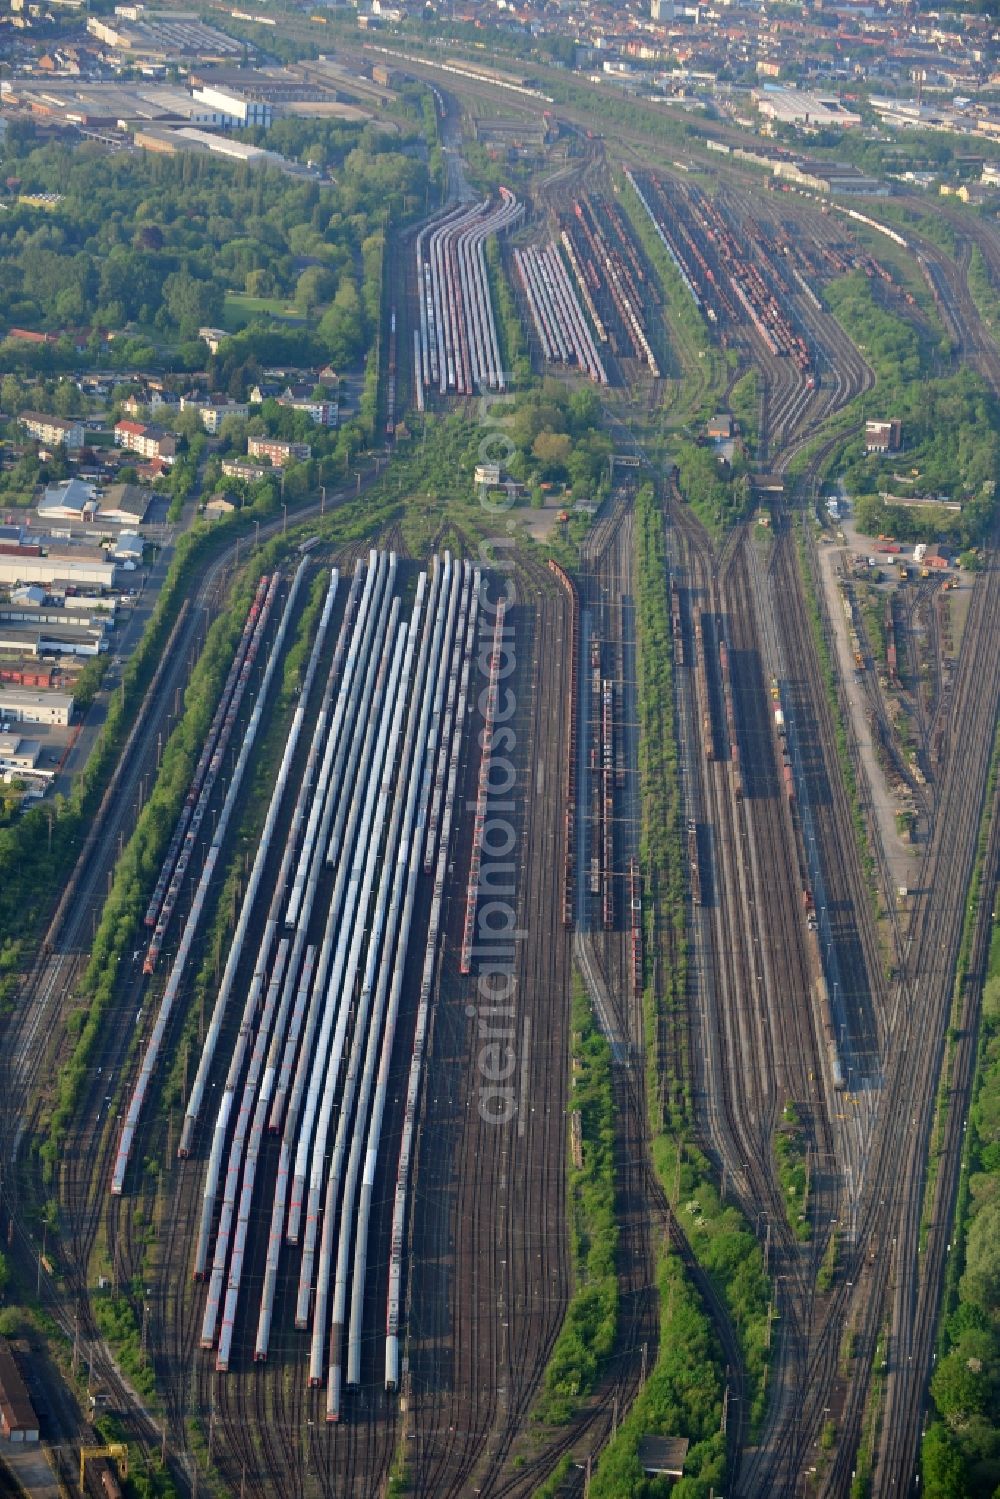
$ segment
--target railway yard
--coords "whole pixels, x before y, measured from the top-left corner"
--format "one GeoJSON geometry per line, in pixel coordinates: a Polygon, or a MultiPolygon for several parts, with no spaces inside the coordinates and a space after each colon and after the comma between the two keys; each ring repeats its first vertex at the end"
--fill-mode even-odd
{"type": "MultiPolygon", "coordinates": [[[[657,1294],[666,1246],[710,1324],[718,1398],[699,1440],[717,1445],[715,1491],[744,1496],[914,1493],[948,1256],[1000,859],[992,765],[1000,700],[1000,585],[994,520],[980,541],[977,570],[900,568],[893,537],[868,542],[888,581],[823,509],[841,456],[880,401],[876,361],[832,311],[831,284],[860,271],[877,306],[971,371],[1000,400],[1000,356],[966,282],[972,243],[1000,279],[1000,235],[988,221],[955,218],[956,254],[886,219],[754,184],[736,169],[594,140],[571,109],[558,123],[567,152],[516,187],[473,192],[460,165],[461,121],[473,98],[527,111],[499,78],[407,58],[432,90],[449,161],[447,199],[390,243],[379,426],[390,472],[406,473],[405,431],[521,398],[507,355],[513,318],[534,380],[592,392],[614,446],[597,503],[561,514],[548,551],[502,516],[443,518],[426,555],[410,545],[405,516],[349,544],[324,528],[327,498],[265,528],[275,551],[253,573],[189,781],[141,892],[141,913],[55,1169],[56,1213],[39,1214],[48,1189],[25,1143],[44,1123],[94,933],[208,633],[240,565],[238,542],[206,565],[175,623],[113,777],[11,1015],[4,1059],[3,1206],[10,1247],[78,1367],[116,1413],[119,1432],[185,1494],[503,1496],[602,1494],[601,1454],[631,1434],[627,1417],[672,1346],[671,1305],[657,1294]],[[609,1046],[618,1249],[614,1344],[557,1424],[537,1416],[549,1365],[583,1273],[567,1160],[583,1165],[571,1004],[578,983],[609,1046]],[[728,530],[692,502],[675,446],[694,443],[749,373],[755,381],[721,468],[748,500],[728,530]],[[734,1314],[735,1268],[707,1255],[695,1163],[766,1290],[754,1325],[734,1314]],[[136,1332],[145,1383],[116,1356],[101,1303],[136,1332]],[[657,675],[640,603],[654,588],[667,623],[657,675]],[[639,736],[654,721],[664,742],[655,756],[639,736]]],[[[49,1412],[61,1443],[80,1439],[72,1396],[49,1412]]]]}

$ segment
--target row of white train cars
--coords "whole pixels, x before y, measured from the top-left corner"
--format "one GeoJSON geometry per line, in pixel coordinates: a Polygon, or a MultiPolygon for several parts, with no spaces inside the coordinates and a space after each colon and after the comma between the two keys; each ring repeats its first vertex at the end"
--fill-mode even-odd
{"type": "MultiPolygon", "coordinates": [[[[488,658],[493,681],[498,637],[493,612],[480,606],[480,570],[444,555],[408,585],[394,555],[373,551],[350,580],[336,641],[331,629],[336,597],[346,584],[333,570],[186,1109],[179,1156],[195,1153],[198,1121],[212,1125],[192,1274],[207,1285],[199,1343],[229,1369],[238,1304],[256,1325],[253,1359],[267,1359],[282,1257],[294,1295],[294,1326],[309,1334],[309,1384],[327,1384],[327,1419],[339,1420],[345,1388],[361,1382],[362,1325],[376,1174],[391,1133],[399,1154],[380,1168],[394,1188],[385,1296],[385,1386],[398,1388],[405,1243],[414,1141],[432,991],[439,961],[442,905],[474,657],[488,658]],[[403,1121],[386,1122],[390,1071],[398,1030],[404,1069],[411,1032],[403,1121]],[[244,1277],[253,1223],[269,1222],[263,1286],[244,1277]],[[406,974],[420,975],[416,1012],[401,1009],[406,974]],[[317,713],[306,753],[304,731],[309,704],[317,713]],[[271,1203],[253,1204],[271,1179],[271,1203]],[[328,633],[330,665],[320,672],[328,633]]],[[[122,1194],[132,1150],[239,783],[307,567],[304,557],[288,591],[233,777],[151,1034],[121,1133],[111,1192],[122,1194]]],[[[237,682],[276,602],[277,577],[262,582],[231,674],[237,682]]],[[[218,710],[223,721],[231,710],[231,691],[218,710]]]]}
{"type": "Polygon", "coordinates": [[[486,265],[485,244],[488,237],[509,230],[523,217],[523,207],[507,188],[499,188],[499,202],[487,201],[450,208],[420,228],[415,241],[416,284],[419,307],[419,327],[414,329],[415,400],[418,410],[425,410],[426,392],[470,394],[479,389],[503,390],[506,386],[486,265]]]}
{"type": "MultiPolygon", "coordinates": [[[[532,246],[514,250],[513,258],[544,361],[577,368],[597,384],[609,385],[608,375],[586,317],[578,302],[557,245],[552,241],[545,247],[532,246]]],[[[577,280],[586,295],[589,312],[599,339],[606,341],[607,336],[582,277],[577,280]]],[[[567,236],[563,248],[569,257],[574,253],[567,236]]]]}

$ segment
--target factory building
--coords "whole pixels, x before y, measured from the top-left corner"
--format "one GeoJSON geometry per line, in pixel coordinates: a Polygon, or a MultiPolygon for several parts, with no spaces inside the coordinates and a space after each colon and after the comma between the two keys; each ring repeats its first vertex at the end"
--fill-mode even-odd
{"type": "Polygon", "coordinates": [[[785,124],[812,131],[857,128],[862,124],[861,116],[847,109],[836,95],[821,95],[781,85],[766,85],[751,92],[763,119],[778,124],[785,124]]]}
{"type": "Polygon", "coordinates": [[[132,526],[140,525],[144,520],[152,498],[152,492],[130,482],[109,486],[100,500],[100,519],[116,521],[132,526]]]}
{"type": "Polygon", "coordinates": [[[204,86],[193,90],[193,98],[213,112],[214,118],[213,122],[225,128],[269,128],[273,118],[273,107],[269,101],[254,98],[240,90],[229,88],[204,86]]]}
{"type": "Polygon", "coordinates": [[[206,25],[196,17],[164,13],[155,18],[131,21],[119,16],[112,17],[88,16],[87,31],[108,47],[120,53],[164,64],[188,59],[223,60],[238,59],[243,49],[243,43],[206,25]]]}

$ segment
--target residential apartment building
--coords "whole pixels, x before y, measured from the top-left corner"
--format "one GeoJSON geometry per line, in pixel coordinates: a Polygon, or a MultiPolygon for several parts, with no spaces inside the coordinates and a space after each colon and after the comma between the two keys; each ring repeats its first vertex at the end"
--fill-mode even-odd
{"type": "Polygon", "coordinates": [[[277,398],[277,404],[283,407],[308,414],[315,425],[327,428],[335,428],[338,424],[338,403],[334,401],[282,396],[277,398]]]}
{"type": "Polygon", "coordinates": [[[250,482],[266,477],[271,470],[270,466],[260,463],[255,463],[248,458],[223,459],[221,469],[224,476],[250,482]]]}
{"type": "Polygon", "coordinates": [[[194,409],[198,411],[204,428],[211,435],[217,435],[225,418],[229,416],[234,416],[241,420],[246,420],[250,414],[248,404],[231,401],[203,401],[182,396],[180,403],[181,410],[194,409]]]}
{"type": "Polygon", "coordinates": [[[85,429],[80,421],[73,419],[65,419],[40,413],[28,411],[21,414],[18,420],[31,436],[50,447],[63,446],[70,450],[83,448],[85,437],[85,429]]]}
{"type": "Polygon", "coordinates": [[[248,438],[248,456],[252,458],[269,458],[273,467],[281,468],[292,462],[307,462],[311,456],[311,448],[309,444],[283,441],[278,439],[256,436],[248,438]]]}
{"type": "Polygon", "coordinates": [[[153,426],[128,420],[116,422],[114,433],[116,445],[138,454],[147,459],[158,459],[168,464],[172,463],[176,457],[177,441],[173,435],[153,426]]]}

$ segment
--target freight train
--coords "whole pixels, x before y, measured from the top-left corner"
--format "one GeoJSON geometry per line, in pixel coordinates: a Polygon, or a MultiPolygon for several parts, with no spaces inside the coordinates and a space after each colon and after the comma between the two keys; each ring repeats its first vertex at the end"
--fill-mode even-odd
{"type": "Polygon", "coordinates": [[[726,732],[728,743],[731,785],[734,797],[738,802],[743,797],[743,784],[735,719],[734,703],[730,673],[728,648],[724,636],[720,619],[719,626],[719,662],[722,685],[726,732]]]}
{"type": "MultiPolygon", "coordinates": [[[[654,229],[692,299],[711,324],[748,322],[773,356],[788,357],[800,371],[808,388],[816,387],[812,353],[801,334],[792,326],[782,295],[782,277],[764,261],[768,281],[745,252],[745,236],[739,241],[715,203],[693,184],[672,184],[649,173],[625,173],[654,229]]],[[[760,233],[750,236],[750,243],[759,241],[760,233]]]]}
{"type": "Polygon", "coordinates": [[[557,578],[568,598],[570,614],[570,625],[568,659],[571,664],[568,706],[568,748],[565,771],[564,796],[564,842],[562,900],[564,927],[573,925],[573,898],[576,822],[576,750],[578,723],[577,665],[579,646],[579,599],[576,587],[571,577],[555,560],[550,559],[548,565],[557,578]]]}
{"type": "Polygon", "coordinates": [[[599,206],[586,197],[575,200],[573,216],[563,216],[560,227],[563,244],[568,243],[580,283],[587,286],[592,297],[602,297],[616,326],[613,344],[619,344],[618,352],[631,356],[644,363],[652,376],[659,377],[660,371],[646,331],[644,316],[651,300],[646,275],[629,231],[617,206],[607,200],[599,200],[599,206]],[[580,275],[580,266],[586,271],[586,283],[580,275]]]}
{"type": "Polygon", "coordinates": [[[637,859],[631,854],[628,864],[628,883],[630,918],[630,964],[633,992],[640,995],[643,985],[643,944],[641,878],[637,859]]]}
{"type": "Polygon", "coordinates": [[[691,895],[694,905],[701,905],[703,899],[697,826],[694,819],[689,819],[687,825],[687,840],[691,895]]]}
{"type": "Polygon", "coordinates": [[[685,663],[685,654],[680,597],[680,592],[676,580],[672,578],[670,587],[672,633],[676,664],[682,667],[685,663]]]}

